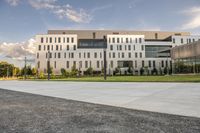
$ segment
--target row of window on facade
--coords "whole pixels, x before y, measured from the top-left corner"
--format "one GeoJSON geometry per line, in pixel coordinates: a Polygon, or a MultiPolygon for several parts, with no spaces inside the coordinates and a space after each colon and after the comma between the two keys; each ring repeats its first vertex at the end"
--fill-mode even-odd
{"type": "MultiPolygon", "coordinates": [[[[127,55],[127,57],[125,57],[126,54],[123,52],[116,52],[118,53],[113,52],[109,52],[109,58],[116,58],[116,55],[117,53],[117,57],[120,58],[130,58],[134,57],[136,58],[140,57],[138,58],[143,58],[143,56],[142,52],[133,52],[135,53],[128,52],[127,55]]],[[[68,53],[68,57],[67,57],[67,53],[65,53],[64,52],[63,57],[60,55],[63,53],[57,52],[59,53],[54,53],[54,58],[71,58],[73,59],[74,58],[74,54],[76,53],[70,52],[68,53]]],[[[84,53],[80,53],[78,54],[79,58],[90,58],[91,53],[89,52],[85,53],[84,51],[84,53]]],[[[100,52],[98,57],[98,53],[96,51],[94,54],[94,58],[102,58],[102,53],[100,52]]],[[[49,54],[49,58],[53,58],[51,51],[50,53],[46,53],[46,58],[48,58],[48,54],[49,54]]],[[[40,55],[40,53],[37,53],[37,59],[39,59],[40,55]]]]}
{"type": "MultiPolygon", "coordinates": [[[[117,45],[117,50],[123,50],[123,47],[121,46],[124,46],[124,50],[131,50],[131,46],[133,45],[117,45]]],[[[110,49],[112,52],[113,48],[113,45],[110,45],[110,49]]],[[[144,45],[141,45],[141,49],[143,52],[144,48],[144,45]]],[[[134,44],[133,46],[133,50],[135,50],[136,49],[134,44]]]]}
{"type": "Polygon", "coordinates": [[[142,38],[126,38],[114,37],[110,38],[112,37],[109,37],[108,42],[111,43],[142,43],[142,38]]]}
{"type": "Polygon", "coordinates": [[[41,43],[74,43],[74,37],[41,37],[41,41],[40,39],[41,43]]]}
{"type": "MultiPolygon", "coordinates": [[[[187,39],[187,43],[189,43],[197,41],[197,40],[196,41],[193,37],[193,39],[189,38],[187,39]]],[[[185,39],[181,38],[181,44],[184,44],[184,40],[185,39]]],[[[176,43],[176,39],[174,37],[173,39],[173,43],[176,43]]],[[[200,40],[200,39],[198,39],[199,42],[200,40]]]]}
{"type": "MultiPolygon", "coordinates": [[[[93,67],[99,69],[99,68],[103,68],[104,64],[103,63],[105,62],[101,61],[94,61],[96,62],[96,66],[92,66],[92,61],[79,61],[78,63],[79,63],[77,67],[77,65],[77,61],[72,61],[72,64],[70,64],[70,61],[66,61],[66,69],[71,69],[70,65],[71,66],[75,66],[75,68],[79,69],[83,68],[88,69],[86,68],[93,67]],[[84,67],[83,65],[84,62],[84,67]]],[[[171,62],[172,64],[171,60],[169,63],[166,59],[166,61],[162,60],[161,63],[162,64],[158,67],[165,68],[163,67],[168,67],[170,68],[171,66],[171,62]],[[170,67],[169,65],[170,62],[170,67]]],[[[151,68],[156,68],[156,62],[154,59],[153,61],[149,60],[148,62],[148,67],[151,68]]],[[[110,62],[109,60],[110,64],[109,63],[108,68],[112,68],[113,70],[114,66],[114,61],[111,60],[110,62]]],[[[134,63],[135,64],[134,67],[136,70],[138,67],[138,62],[136,59],[134,63]]],[[[143,68],[147,66],[147,65],[146,65],[144,60],[142,60],[142,66],[143,68]]],[[[57,63],[58,62],[54,61],[54,69],[58,68],[57,67],[57,63]]],[[[38,61],[38,70],[40,67],[40,61],[38,61]]],[[[48,60],[47,62],[47,67],[48,65],[48,60]]],[[[108,61],[106,62],[108,63],[108,61]]]]}
{"type": "MultiPolygon", "coordinates": [[[[51,45],[43,45],[43,50],[46,51],[44,50],[51,51],[49,50],[53,51],[54,49],[54,45],[49,46],[51,45]]],[[[58,51],[60,50],[61,52],[62,48],[62,45],[55,45],[55,50],[58,51]]],[[[42,45],[38,45],[38,51],[41,51],[42,49],[42,45]]],[[[66,45],[66,50],[70,50],[70,46],[68,45],[66,45]]],[[[77,49],[75,44],[74,46],[73,44],[73,50],[76,50],[77,49]]]]}

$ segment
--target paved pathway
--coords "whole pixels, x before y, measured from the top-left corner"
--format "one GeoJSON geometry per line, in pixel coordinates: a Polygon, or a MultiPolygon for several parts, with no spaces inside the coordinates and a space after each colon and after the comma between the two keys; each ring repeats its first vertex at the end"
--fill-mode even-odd
{"type": "Polygon", "coordinates": [[[165,113],[181,115],[189,116],[200,117],[200,84],[196,83],[130,83],[110,82],[112,83],[104,82],[60,82],[49,81],[51,82],[43,81],[0,81],[0,88],[18,91],[31,93],[62,98],[75,100],[88,102],[122,107],[143,110],[165,113]]]}

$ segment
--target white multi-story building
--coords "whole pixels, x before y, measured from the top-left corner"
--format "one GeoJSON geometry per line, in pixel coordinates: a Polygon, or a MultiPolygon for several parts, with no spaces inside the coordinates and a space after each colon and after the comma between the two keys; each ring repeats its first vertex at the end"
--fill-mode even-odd
{"type": "Polygon", "coordinates": [[[55,74],[60,74],[60,70],[63,68],[70,71],[73,65],[83,74],[88,68],[92,67],[96,73],[100,73],[104,65],[104,55],[103,51],[106,50],[107,70],[107,74],[113,74],[116,68],[120,68],[121,72],[125,74],[127,73],[128,68],[132,68],[134,74],[139,75],[141,74],[141,69],[144,68],[149,70],[149,74],[154,69],[162,71],[166,68],[171,68],[172,65],[169,49],[176,46],[200,40],[200,36],[192,36],[187,32],[172,32],[138,31],[123,31],[91,30],[49,30],[48,34],[42,35],[36,35],[37,50],[36,55],[36,66],[39,71],[47,72],[48,54],[50,58],[50,66],[52,67],[55,74]]]}

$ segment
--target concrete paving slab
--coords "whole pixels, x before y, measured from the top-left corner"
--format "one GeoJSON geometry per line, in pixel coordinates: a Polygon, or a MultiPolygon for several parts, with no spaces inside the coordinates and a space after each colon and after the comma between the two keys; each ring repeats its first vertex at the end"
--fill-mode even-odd
{"type": "Polygon", "coordinates": [[[142,110],[173,114],[180,115],[189,116],[200,117],[200,84],[196,83],[130,83],[110,82],[112,83],[104,82],[73,82],[49,81],[51,82],[43,81],[0,81],[0,88],[18,91],[55,97],[75,100],[93,103],[108,105],[123,107],[142,110]]]}

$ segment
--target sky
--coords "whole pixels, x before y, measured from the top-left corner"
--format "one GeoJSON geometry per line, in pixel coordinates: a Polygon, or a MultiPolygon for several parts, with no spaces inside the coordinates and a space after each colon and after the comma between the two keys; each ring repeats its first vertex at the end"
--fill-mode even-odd
{"type": "Polygon", "coordinates": [[[35,43],[34,36],[37,34],[45,34],[48,29],[112,29],[135,30],[171,31],[188,31],[195,35],[200,35],[200,0],[0,0],[0,61],[5,60],[18,65],[21,65],[25,54],[30,57],[30,61],[34,61],[34,54],[35,50],[34,41],[35,43]]]}

